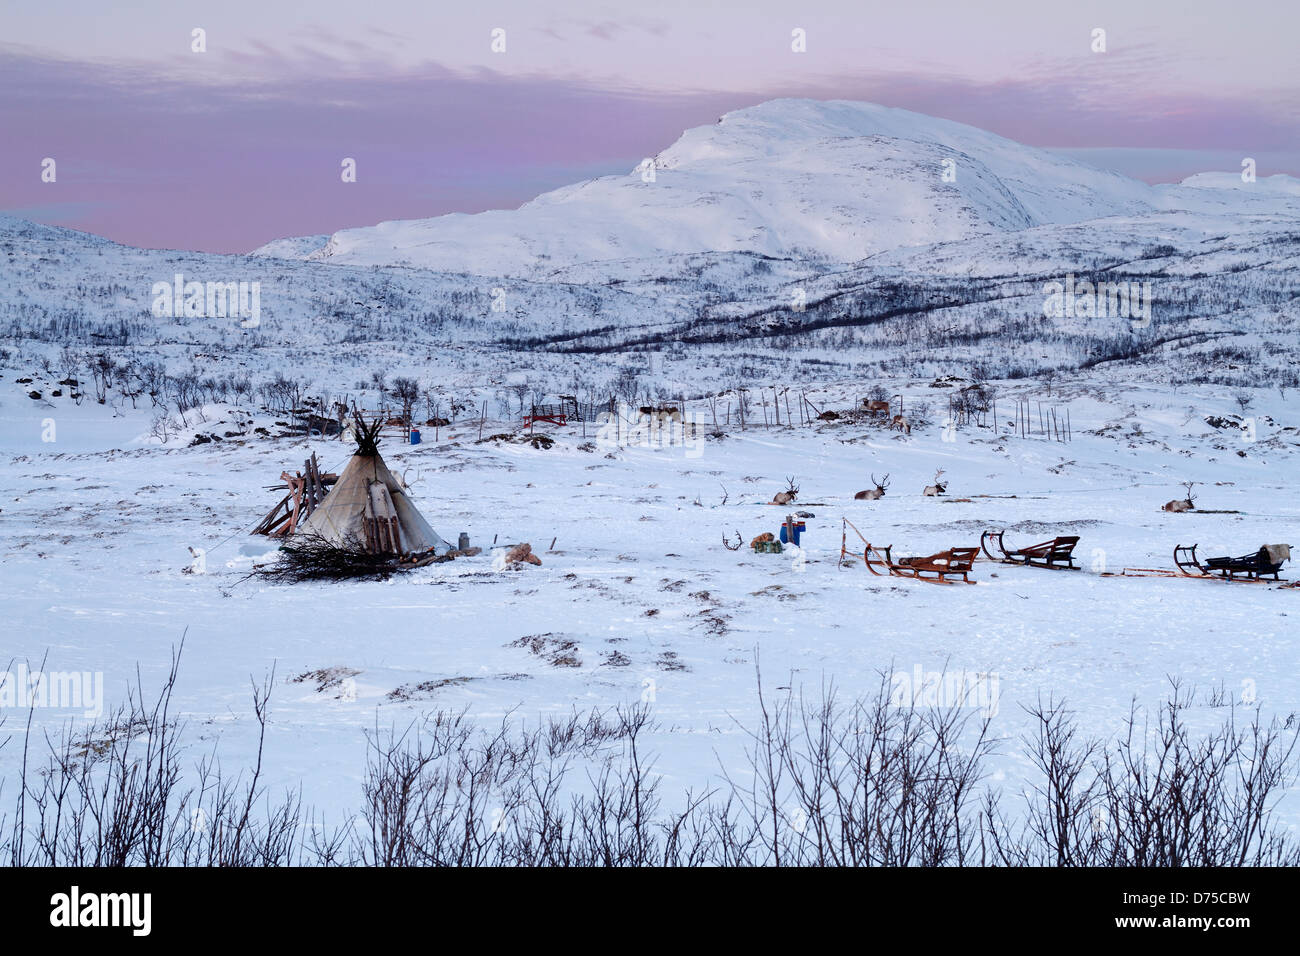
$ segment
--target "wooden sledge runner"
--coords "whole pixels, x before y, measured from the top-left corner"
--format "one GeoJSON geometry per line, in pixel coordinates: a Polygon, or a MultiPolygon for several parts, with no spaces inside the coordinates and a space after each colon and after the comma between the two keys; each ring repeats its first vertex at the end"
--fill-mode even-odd
{"type": "Polygon", "coordinates": [[[1206,578],[1236,582],[1263,582],[1266,575],[1272,575],[1274,581],[1280,581],[1280,572],[1282,565],[1289,557],[1289,546],[1261,546],[1256,552],[1236,557],[1213,557],[1202,560],[1196,555],[1197,544],[1190,546],[1175,546],[1174,561],[1180,573],[1184,576],[1195,578],[1206,578]]]}
{"type": "Polygon", "coordinates": [[[877,570],[873,563],[873,553],[876,562],[883,565],[890,574],[935,583],[953,583],[948,578],[959,576],[964,583],[975,584],[968,577],[979,549],[974,547],[964,548],[952,548],[933,554],[924,556],[902,557],[896,560],[892,556],[892,546],[887,546],[882,550],[868,544],[863,557],[871,573],[879,575],[885,573],[877,570]]]}
{"type": "Polygon", "coordinates": [[[1097,572],[1098,576],[1107,578],[1120,577],[1149,577],[1178,578],[1183,576],[1178,572],[1167,568],[1124,567],[1119,571],[1110,571],[1104,570],[1097,572]]]}
{"type": "Polygon", "coordinates": [[[860,555],[869,568],[871,567],[867,561],[867,554],[871,547],[869,543],[857,528],[846,518],[842,518],[842,533],[841,550],[836,569],[842,569],[845,558],[856,558],[860,556],[857,552],[849,552],[847,548],[847,529],[852,528],[862,542],[864,550],[860,555]]]}
{"type": "Polygon", "coordinates": [[[1007,564],[1023,565],[1058,570],[1081,570],[1073,563],[1072,554],[1079,540],[1079,536],[1059,536],[1047,541],[1016,550],[1007,550],[1003,540],[1005,530],[996,531],[988,530],[981,535],[981,548],[989,558],[1007,564]],[[1001,554],[996,556],[989,546],[991,542],[1001,554]]]}

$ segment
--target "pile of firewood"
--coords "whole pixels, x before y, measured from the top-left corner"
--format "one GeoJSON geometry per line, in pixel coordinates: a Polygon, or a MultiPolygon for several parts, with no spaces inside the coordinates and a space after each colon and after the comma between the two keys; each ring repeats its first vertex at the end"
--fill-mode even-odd
{"type": "Polygon", "coordinates": [[[274,537],[285,537],[293,534],[301,521],[305,521],[320,504],[331,486],[337,482],[339,476],[333,473],[321,474],[315,453],[304,462],[304,470],[291,475],[286,471],[281,474],[282,484],[269,486],[270,490],[285,489],[289,491],[252,530],[252,534],[262,534],[274,537]]]}

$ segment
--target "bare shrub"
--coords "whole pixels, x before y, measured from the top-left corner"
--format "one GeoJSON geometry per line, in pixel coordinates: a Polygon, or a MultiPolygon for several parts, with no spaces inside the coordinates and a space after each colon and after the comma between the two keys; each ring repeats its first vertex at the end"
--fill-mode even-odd
{"type": "Polygon", "coordinates": [[[275,561],[255,566],[245,579],[254,578],[277,584],[291,584],[312,581],[336,581],[354,579],[385,580],[404,569],[390,555],[376,554],[367,550],[363,544],[354,538],[340,544],[329,540],[318,534],[300,531],[280,547],[275,561]]]}
{"type": "Polygon", "coordinates": [[[1193,699],[1176,684],[1151,726],[1135,707],[1131,709],[1122,734],[1110,745],[1079,739],[1071,717],[1059,703],[1041,701],[1029,711],[1036,724],[1037,735],[1025,741],[1026,751],[1041,775],[1041,783],[1025,794],[1025,816],[1021,831],[1014,833],[990,802],[989,831],[997,862],[1022,865],[1137,867],[1294,866],[1300,863],[1300,850],[1273,817],[1276,802],[1297,777],[1294,758],[1298,731],[1287,732],[1275,720],[1265,724],[1256,711],[1247,727],[1238,726],[1234,714],[1216,730],[1195,738],[1186,725],[1185,714],[1193,699]]]}
{"type": "Polygon", "coordinates": [[[1136,707],[1112,743],[1083,737],[1065,705],[1050,699],[1027,709],[1034,726],[1021,743],[1030,769],[1018,806],[1004,810],[998,791],[985,784],[984,765],[992,749],[988,719],[960,706],[912,706],[891,700],[886,674],[873,695],[843,700],[831,684],[810,698],[792,690],[771,701],[759,681],[756,720],[746,727],[746,758],[723,769],[717,789],[664,795],[644,738],[657,729],[645,704],[544,719],[530,726],[508,713],[495,727],[481,727],[461,712],[437,711],[397,728],[370,731],[359,813],[351,823],[328,829],[292,790],[273,800],[263,782],[262,752],[275,673],[251,687],[259,740],[253,767],[233,778],[224,776],[214,751],[198,761],[192,783],[183,783],[184,726],[170,709],[181,656],[177,648],[161,692],[148,704],[138,684],[120,709],[85,729],[48,739],[45,761],[36,760],[30,719],[12,818],[0,819],[0,853],[14,866],[264,866],[304,865],[431,866],[930,866],[991,865],[1082,866],[1247,866],[1300,864],[1300,850],[1273,816],[1277,801],[1296,780],[1296,733],[1254,716],[1245,728],[1232,719],[1205,735],[1192,735],[1184,718],[1193,696],[1177,687],[1149,723],[1136,707]]]}

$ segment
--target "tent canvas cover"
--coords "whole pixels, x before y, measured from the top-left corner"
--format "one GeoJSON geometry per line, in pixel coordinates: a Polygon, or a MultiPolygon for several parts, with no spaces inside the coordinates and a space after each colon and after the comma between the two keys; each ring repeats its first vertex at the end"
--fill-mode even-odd
{"type": "Polygon", "coordinates": [[[411,502],[402,483],[391,473],[378,453],[368,455],[359,453],[352,456],[336,483],[306,521],[298,526],[297,533],[317,537],[340,547],[360,546],[371,553],[399,555],[432,551],[439,556],[451,549],[451,545],[437,534],[411,502]]]}

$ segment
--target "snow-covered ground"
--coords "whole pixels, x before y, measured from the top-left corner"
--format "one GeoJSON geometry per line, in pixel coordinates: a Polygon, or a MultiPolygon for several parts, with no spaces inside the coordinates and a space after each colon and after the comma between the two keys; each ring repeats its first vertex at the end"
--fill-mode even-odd
{"type": "MultiPolygon", "coordinates": [[[[756,714],[756,666],[766,687],[817,688],[831,680],[846,694],[873,694],[881,673],[948,670],[993,674],[997,682],[995,784],[1016,788],[1024,767],[1017,738],[1029,728],[1021,706],[1050,695],[1068,700],[1088,734],[1113,735],[1131,704],[1158,705],[1174,678],[1198,688],[1194,718],[1208,728],[1224,719],[1223,698],[1293,722],[1300,709],[1300,590],[1152,577],[1101,576],[1127,568],[1170,568],[1173,546],[1200,542],[1202,554],[1247,553],[1264,543],[1300,543],[1295,482],[1300,396],[1255,392],[1253,436],[1204,421],[1242,412],[1222,391],[1136,385],[1103,388],[1085,379],[999,386],[999,428],[927,426],[906,436],[846,420],[806,427],[721,425],[723,436],[660,447],[610,447],[590,425],[550,429],[554,447],[479,439],[479,422],[455,424],[411,447],[389,438],[380,449],[434,528],[451,541],[463,530],[486,552],[375,583],[268,585],[245,576],[276,545],[245,533],[275,501],[267,486],[314,451],[325,468],[339,470],[350,452],[339,440],[238,437],[187,447],[191,433],[236,430],[234,408],[213,407],[165,446],[148,434],[151,414],[59,399],[32,401],[7,371],[0,406],[0,592],[6,623],[0,667],[11,658],[50,670],[103,672],[108,709],[122,702],[139,669],[147,689],[163,681],[171,646],[186,638],[177,698],[197,752],[216,745],[227,768],[247,765],[256,741],[249,682],[276,672],[267,760],[269,783],[293,787],[335,819],[359,806],[366,728],[404,724],[432,709],[465,709],[489,724],[509,712],[522,720],[648,699],[661,729],[652,741],[666,796],[717,781],[721,766],[735,769],[756,714]],[[977,562],[972,585],[941,586],[870,575],[860,560],[837,567],[843,517],[897,555],[977,543],[982,528],[1008,528],[1008,541],[1027,544],[1061,533],[1080,534],[1080,572],[1053,572],[977,562]],[[1018,396],[1070,413],[1072,442],[1010,436],[1007,418],[1018,396]],[[803,552],[755,555],[746,544],[794,509],[810,512],[803,552]],[[491,545],[530,541],[543,566],[497,571],[491,545]],[[1161,512],[1193,480],[1200,514],[1161,512]],[[766,504],[791,475],[801,491],[793,508],[766,504]],[[852,498],[888,471],[887,495],[875,503],[852,498]],[[300,676],[321,670],[349,680],[326,687],[300,676]],[[947,497],[920,495],[942,467],[947,497]],[[730,552],[722,539],[739,533],[747,547],[730,552]]],[[[809,393],[820,408],[847,409],[859,400],[857,384],[828,384],[809,393]]],[[[889,383],[911,403],[943,392],[919,381],[889,383]]],[[[40,731],[85,718],[66,710],[37,710],[40,731]]],[[[13,744],[0,750],[0,776],[11,777],[22,754],[13,744]]],[[[1291,794],[1281,808],[1286,823],[1300,823],[1300,795],[1291,794]]],[[[517,421],[487,422],[484,436],[517,429],[517,421]]],[[[7,734],[19,729],[26,714],[8,713],[7,734]]],[[[715,431],[703,404],[687,408],[715,431]]]]}
{"type": "MultiPolygon", "coordinates": [[[[133,248],[0,215],[0,662],[104,674],[108,710],[123,702],[138,670],[147,692],[163,681],[173,646],[186,639],[177,697],[197,752],[217,745],[225,767],[248,766],[257,738],[249,685],[275,670],[267,782],[303,789],[303,800],[335,818],[358,807],[367,728],[402,726],[430,710],[465,710],[485,723],[651,703],[666,799],[740,767],[761,664],[764,687],[874,695],[882,675],[962,671],[996,680],[994,785],[1019,787],[1026,704],[1064,697],[1086,734],[1113,736],[1133,702],[1149,708],[1168,698],[1171,680],[1196,689],[1194,719],[1209,730],[1237,703],[1294,726],[1300,707],[1296,612],[1300,589],[1120,574],[1126,568],[1171,568],[1174,546],[1200,543],[1202,555],[1243,554],[1267,543],[1300,544],[1295,472],[1300,435],[1300,187],[1292,177],[1209,173],[1152,187],[955,123],[865,104],[776,101],[687,132],[643,171],[576,184],[509,211],[395,223],[276,241],[245,257],[133,248]],[[325,469],[339,470],[350,452],[340,441],[288,436],[293,404],[380,406],[383,378],[417,378],[420,412],[457,419],[413,447],[388,440],[381,450],[431,524],[449,541],[463,531],[485,552],[375,583],[270,585],[248,574],[276,545],[246,534],[278,499],[268,487],[314,452],[325,469]],[[977,562],[972,587],[872,576],[860,561],[838,564],[843,519],[901,555],[976,544],[985,528],[1006,528],[1014,545],[1077,533],[1082,571],[1048,571],[977,562]],[[517,432],[523,407],[560,395],[641,404],[682,400],[701,427],[685,444],[610,446],[591,423],[550,430],[555,445],[478,438],[517,432]],[[855,419],[775,426],[773,387],[825,410],[855,409],[868,392],[899,396],[918,426],[907,436],[855,419]],[[157,292],[193,284],[258,283],[258,314],[157,309],[157,292]],[[975,381],[997,389],[998,422],[945,428],[949,393],[975,381]],[[1076,282],[1123,283],[1147,308],[1120,312],[1103,296],[1053,312],[1048,290],[1076,282]],[[774,555],[723,546],[771,530],[792,510],[809,512],[803,550],[774,555]],[[529,541],[542,566],[499,570],[492,547],[529,541]],[[1052,411],[1070,422],[1068,443],[1037,433],[1052,411]],[[792,508],[766,504],[791,477],[801,490],[792,508]],[[1017,401],[1027,401],[1035,435],[1012,433],[1017,401]],[[884,472],[892,477],[883,500],[853,500],[884,472]],[[1198,512],[1164,513],[1193,481],[1198,512]],[[754,403],[742,428],[735,407],[743,388],[754,403]],[[947,496],[920,494],[942,468],[947,496]]],[[[39,709],[38,732],[85,719],[65,709],[39,709]]],[[[11,780],[22,751],[0,746],[0,778],[11,780]]],[[[1300,823],[1300,796],[1282,805],[1287,824],[1300,823]]],[[[26,719],[10,709],[0,739],[26,719]]]]}

